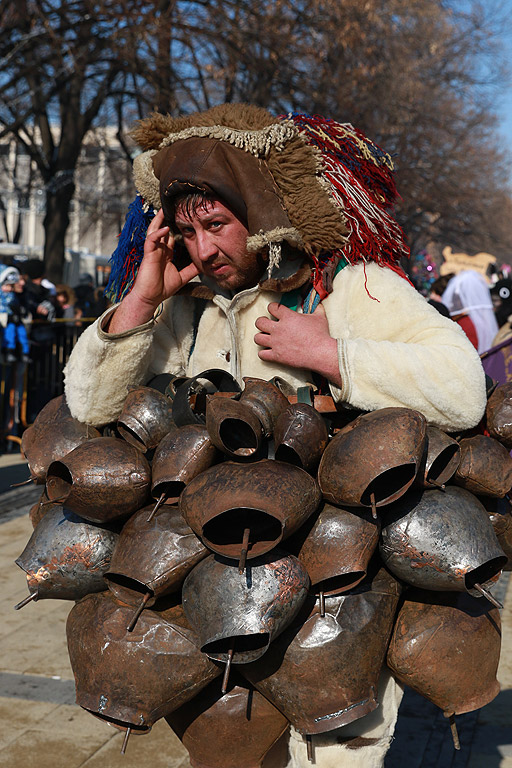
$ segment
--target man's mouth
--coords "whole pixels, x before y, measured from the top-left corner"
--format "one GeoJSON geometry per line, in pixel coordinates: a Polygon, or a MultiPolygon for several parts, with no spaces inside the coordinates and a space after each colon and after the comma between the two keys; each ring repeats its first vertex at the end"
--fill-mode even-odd
{"type": "Polygon", "coordinates": [[[215,265],[212,265],[208,268],[211,274],[216,277],[226,274],[230,269],[230,265],[223,263],[215,265]]]}

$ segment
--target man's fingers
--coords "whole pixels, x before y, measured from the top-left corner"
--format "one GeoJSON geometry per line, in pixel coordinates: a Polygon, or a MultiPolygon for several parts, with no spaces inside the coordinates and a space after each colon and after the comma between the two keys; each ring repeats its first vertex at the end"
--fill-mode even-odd
{"type": "Polygon", "coordinates": [[[270,315],[278,319],[280,318],[288,312],[294,312],[283,305],[276,303],[278,302],[273,302],[268,305],[267,309],[270,315]]]}
{"type": "Polygon", "coordinates": [[[257,329],[265,333],[270,333],[273,329],[273,325],[275,321],[273,321],[268,318],[264,316],[261,316],[254,322],[257,329]]]}
{"type": "Polygon", "coordinates": [[[148,233],[146,239],[150,239],[151,241],[156,242],[161,239],[165,239],[169,234],[170,230],[168,226],[164,226],[155,230],[150,233],[148,228],[148,233]]]}
{"type": "Polygon", "coordinates": [[[257,345],[268,348],[271,346],[271,337],[267,334],[263,333],[259,333],[254,335],[254,340],[257,345]]]}
{"type": "Polygon", "coordinates": [[[147,235],[151,234],[157,229],[161,228],[164,221],[164,217],[163,210],[160,208],[156,213],[149,225],[147,231],[147,235]]]}
{"type": "Polygon", "coordinates": [[[179,273],[183,286],[189,282],[199,274],[197,267],[191,263],[179,271],[179,273]]]}

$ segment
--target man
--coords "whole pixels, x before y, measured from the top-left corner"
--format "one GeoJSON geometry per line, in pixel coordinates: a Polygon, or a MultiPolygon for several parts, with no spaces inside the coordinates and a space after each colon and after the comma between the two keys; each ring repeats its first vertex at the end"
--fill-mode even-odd
{"type": "MultiPolygon", "coordinates": [[[[242,105],[227,105],[185,118],[154,117],[143,122],[136,135],[146,152],[138,158],[134,176],[145,205],[134,206],[122,234],[110,286],[122,300],[81,336],[66,368],[66,397],[73,416],[84,422],[102,426],[118,417],[129,384],[142,383],[161,372],[194,375],[209,368],[223,368],[237,377],[279,378],[294,389],[309,383],[325,387],[337,402],[368,411],[387,406],[407,406],[421,411],[430,422],[450,431],[477,425],[485,406],[485,381],[478,355],[457,325],[439,314],[412,287],[395,264],[406,249],[399,229],[387,211],[394,197],[389,158],[352,127],[298,115],[276,119],[263,110],[242,105]],[[138,257],[136,242],[143,242],[144,255],[130,291],[125,293],[125,281],[138,257]],[[145,231],[144,218],[149,203],[158,211],[145,231]]],[[[382,677],[378,711],[339,730],[314,738],[317,766],[380,766],[390,742],[401,692],[386,673],[382,677]]],[[[304,740],[292,732],[290,766],[308,765],[304,740]]]]}

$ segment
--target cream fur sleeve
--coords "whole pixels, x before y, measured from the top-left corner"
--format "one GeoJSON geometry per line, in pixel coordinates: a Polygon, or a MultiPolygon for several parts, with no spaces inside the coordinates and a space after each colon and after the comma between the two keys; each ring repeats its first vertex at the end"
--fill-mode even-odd
{"type": "Polygon", "coordinates": [[[478,354],[458,325],[438,312],[405,280],[391,270],[369,263],[364,270],[362,265],[344,268],[335,279],[334,292],[323,301],[329,324],[330,334],[337,339],[342,388],[332,390],[335,397],[365,411],[391,406],[406,406],[422,412],[430,423],[449,431],[475,426],[482,417],[486,402],[484,373],[478,354]]]}
{"type": "MultiPolygon", "coordinates": [[[[98,427],[116,420],[121,412],[130,384],[144,384],[155,374],[165,372],[180,374],[184,372],[184,345],[178,343],[172,327],[171,317],[173,301],[168,301],[157,321],[151,321],[123,333],[106,333],[102,329],[114,309],[109,309],[95,323],[85,330],[76,343],[64,371],[64,390],[71,415],[80,421],[98,427]]],[[[190,323],[190,318],[179,303],[180,313],[190,323]]]]}

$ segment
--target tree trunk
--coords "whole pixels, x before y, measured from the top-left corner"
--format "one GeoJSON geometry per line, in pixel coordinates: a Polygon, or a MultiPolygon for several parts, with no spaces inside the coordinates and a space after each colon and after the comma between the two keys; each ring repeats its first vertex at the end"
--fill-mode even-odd
{"type": "Polygon", "coordinates": [[[69,210],[75,187],[74,182],[70,182],[55,190],[47,189],[46,198],[46,214],[44,220],[45,239],[44,252],[44,259],[46,267],[46,277],[54,283],[63,282],[65,243],[66,234],[69,223],[69,210]]]}

